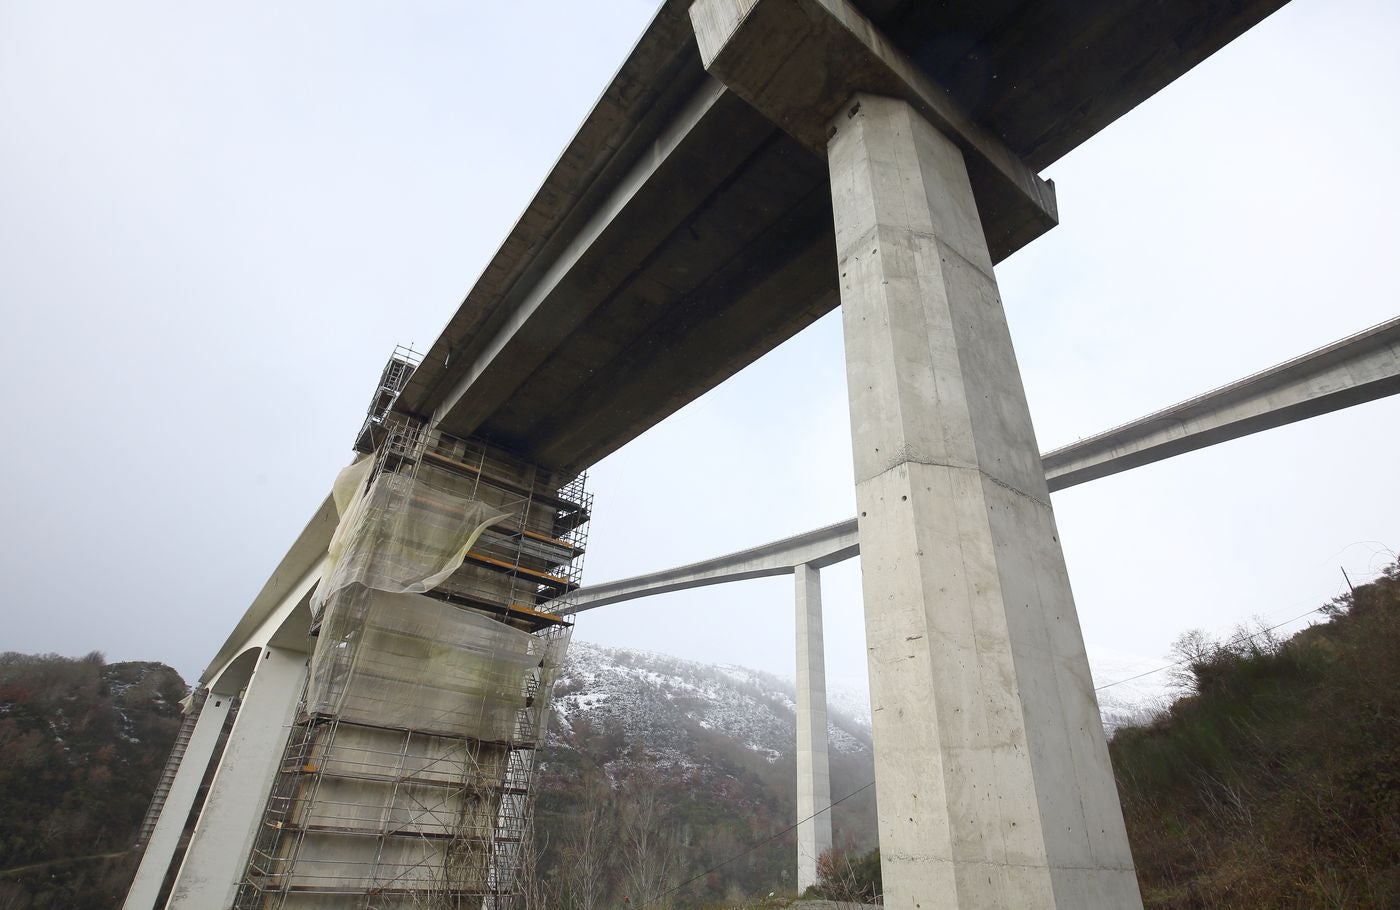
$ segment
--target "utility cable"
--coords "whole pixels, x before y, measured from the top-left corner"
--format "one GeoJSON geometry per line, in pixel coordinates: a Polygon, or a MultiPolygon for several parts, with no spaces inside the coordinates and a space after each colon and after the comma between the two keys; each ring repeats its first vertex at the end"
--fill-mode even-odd
{"type": "MultiPolygon", "coordinates": [[[[1118,685],[1178,667],[1185,666],[1191,662],[1189,658],[1185,658],[1161,667],[1094,688],[1096,692],[1118,685]]],[[[1290,619],[1240,638],[1230,640],[1243,642],[1250,641],[1259,636],[1266,634],[1291,623],[1315,613],[1321,612],[1322,607],[1318,607],[1290,619]]]]}
{"type": "Polygon", "coordinates": [[[875,785],[873,780],[854,791],[834,801],[825,808],[770,836],[753,844],[744,850],[695,875],[676,886],[658,895],[646,904],[640,906],[637,910],[642,910],[655,905],[664,898],[679,891],[694,882],[755,851],[766,844],[783,836],[825,812],[875,785]]]}
{"type": "MultiPolygon", "coordinates": [[[[1094,691],[1100,691],[1118,685],[1188,664],[1190,659],[1183,659],[1155,669],[1143,672],[1127,678],[1096,687],[1094,691]]],[[[1250,641],[1259,636],[1275,630],[1312,614],[1321,612],[1329,605],[1322,605],[1292,618],[1238,639],[1232,637],[1229,641],[1250,641]]],[[[1359,541],[1348,546],[1354,546],[1358,543],[1371,543],[1375,541],[1359,541]]]]}

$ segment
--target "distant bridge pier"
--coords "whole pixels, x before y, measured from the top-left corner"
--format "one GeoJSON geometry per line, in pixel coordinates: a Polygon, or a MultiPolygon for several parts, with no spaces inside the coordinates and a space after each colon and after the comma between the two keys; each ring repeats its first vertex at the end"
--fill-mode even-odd
{"type": "Polygon", "coordinates": [[[796,792],[798,856],[797,883],[799,893],[817,882],[817,861],[832,846],[831,799],[828,747],[828,729],[822,607],[819,568],[806,563],[795,566],[796,662],[795,697],[796,723],[796,792]]]}
{"type": "MultiPolygon", "coordinates": [[[[307,671],[307,654],[280,647],[270,646],[247,652],[230,666],[213,688],[216,693],[235,695],[246,678],[246,690],[167,904],[165,910],[205,910],[230,907],[234,899],[281,759],[291,723],[304,688],[307,671]]],[[[139,910],[129,897],[125,910],[139,910]]]]}

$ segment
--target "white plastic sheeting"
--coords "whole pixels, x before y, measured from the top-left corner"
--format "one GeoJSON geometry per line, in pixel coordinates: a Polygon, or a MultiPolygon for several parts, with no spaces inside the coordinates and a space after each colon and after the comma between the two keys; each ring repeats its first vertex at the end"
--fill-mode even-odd
{"type": "Polygon", "coordinates": [[[312,613],[318,617],[336,593],[353,584],[391,593],[420,593],[432,590],[457,569],[486,525],[506,519],[512,514],[477,498],[477,480],[424,464],[411,474],[382,471],[367,485],[375,460],[365,457],[339,472],[332,494],[341,518],[329,546],[329,565],[311,600],[312,613]]]}
{"type": "Polygon", "coordinates": [[[453,574],[486,526],[512,517],[510,512],[477,498],[484,490],[475,478],[420,463],[414,473],[373,472],[374,460],[367,457],[344,469],[332,491],[342,518],[330,544],[330,564],[313,598],[313,609],[322,620],[306,696],[307,712],[338,715],[342,720],[499,742],[533,740],[538,711],[520,712],[546,700],[568,642],[567,633],[548,638],[529,634],[482,613],[424,597],[404,596],[430,591],[453,574]]]}
{"type": "MultiPolygon", "coordinates": [[[[545,736],[549,698],[568,646],[570,627],[522,617],[517,601],[537,601],[545,560],[569,561],[576,548],[528,539],[524,534],[533,481],[522,488],[464,463],[457,470],[432,464],[418,452],[383,451],[343,469],[332,490],[341,519],[330,543],[327,568],[311,600],[319,627],[301,716],[278,789],[274,791],[237,907],[268,907],[267,895],[280,894],[279,907],[328,909],[348,904],[382,907],[504,906],[512,890],[519,845],[527,830],[536,751],[545,736]],[[472,608],[442,600],[467,578],[472,608]],[[478,564],[457,572],[475,546],[478,564]],[[486,542],[477,541],[488,525],[497,525],[486,542]]],[[[548,502],[532,506],[547,519],[554,510],[548,502]]]]}
{"type": "Polygon", "coordinates": [[[535,742],[545,719],[541,714],[568,646],[567,633],[545,638],[515,629],[489,616],[428,597],[370,592],[364,597],[363,622],[334,642],[322,632],[328,654],[314,662],[306,709],[314,713],[336,713],[341,720],[496,742],[535,742]]]}

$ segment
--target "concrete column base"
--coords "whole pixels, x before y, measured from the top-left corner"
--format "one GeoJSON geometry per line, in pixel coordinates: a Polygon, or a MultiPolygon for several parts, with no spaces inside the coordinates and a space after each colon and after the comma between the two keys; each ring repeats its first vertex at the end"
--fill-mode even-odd
{"type": "Polygon", "coordinates": [[[1034,908],[1067,910],[1124,910],[1141,904],[1078,623],[1024,392],[964,161],[959,150],[903,101],[859,94],[831,123],[829,154],[844,322],[867,629],[885,902],[889,908],[1034,908]]]}

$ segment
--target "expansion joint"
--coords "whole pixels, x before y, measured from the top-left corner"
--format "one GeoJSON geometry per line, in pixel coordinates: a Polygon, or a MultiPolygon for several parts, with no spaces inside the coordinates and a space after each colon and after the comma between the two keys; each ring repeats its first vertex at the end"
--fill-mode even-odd
{"type": "Polygon", "coordinates": [[[874,244],[870,256],[878,253],[883,236],[896,232],[902,235],[926,239],[939,250],[941,256],[952,256],[996,285],[995,274],[983,265],[973,261],[944,239],[942,235],[933,231],[877,224],[858,238],[847,244],[846,249],[838,254],[838,262],[844,278],[844,271],[849,262],[859,262],[863,256],[850,252],[854,250],[860,250],[874,244]]]}
{"type": "Polygon", "coordinates": [[[871,480],[889,473],[901,467],[912,464],[953,470],[974,471],[992,483],[1016,495],[1038,504],[1048,509],[1052,508],[1050,501],[1033,495],[1001,479],[976,465],[943,462],[906,455],[895,459],[884,468],[866,480],[871,480]]]}

